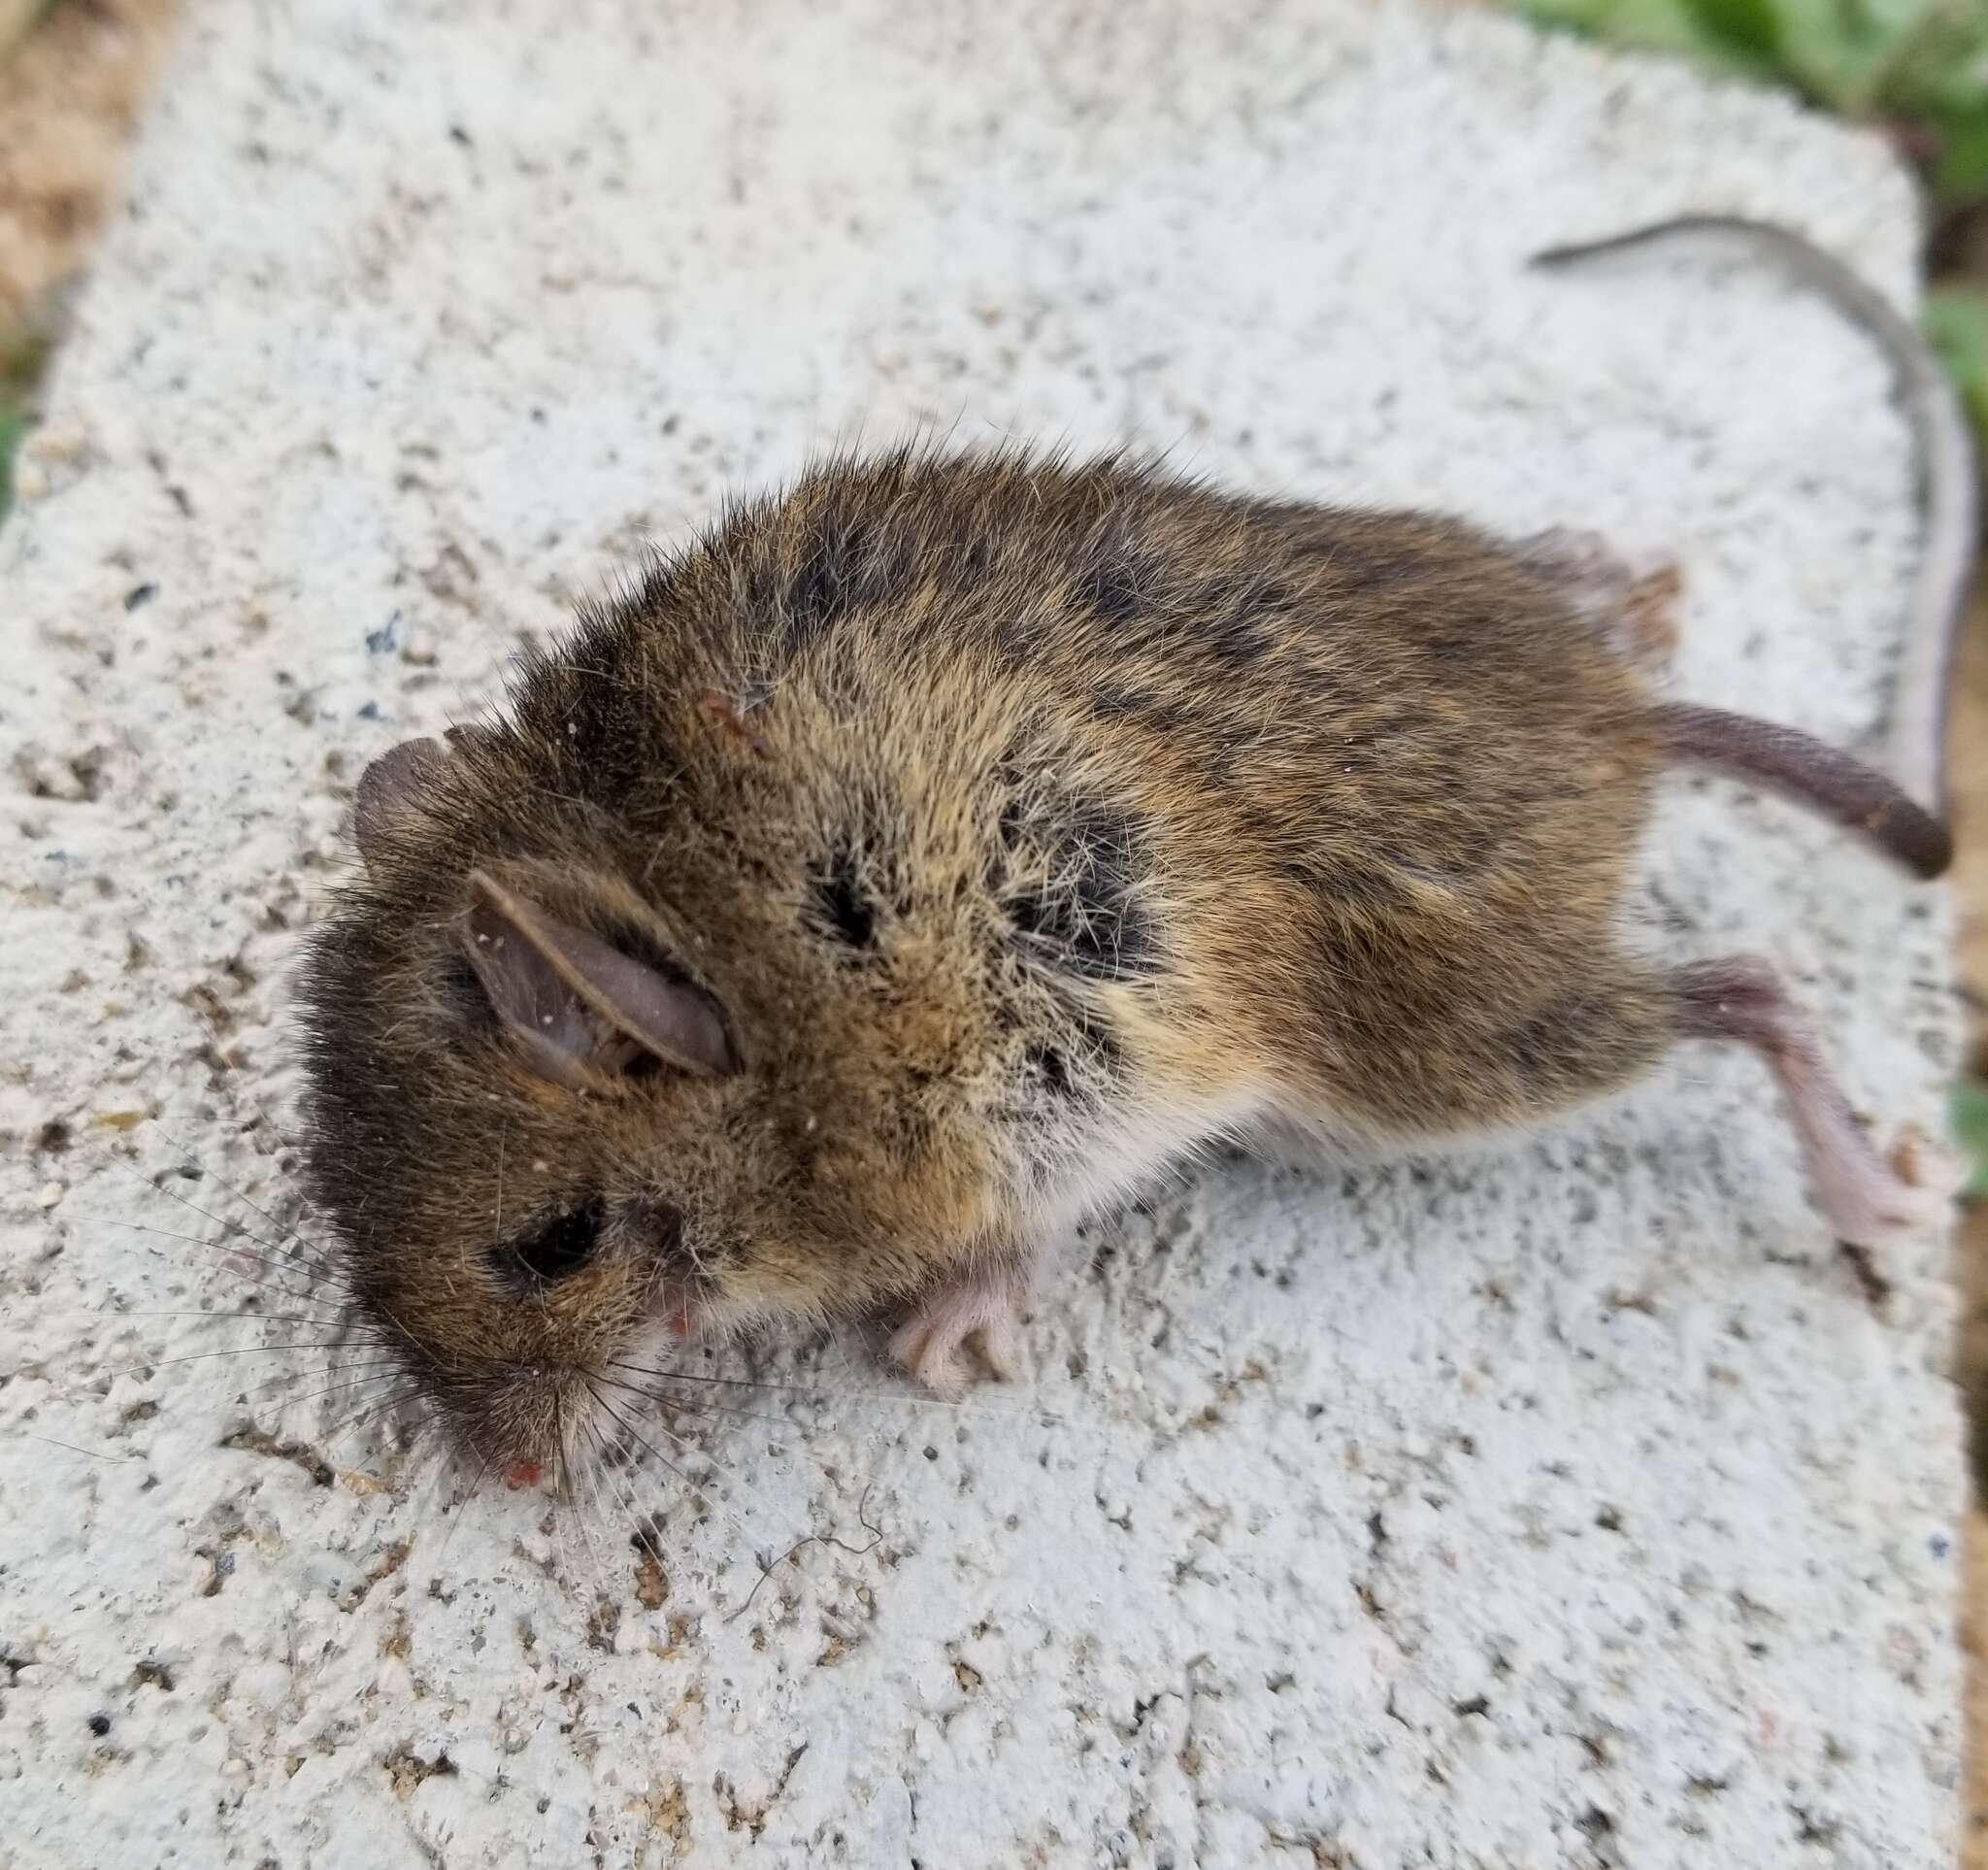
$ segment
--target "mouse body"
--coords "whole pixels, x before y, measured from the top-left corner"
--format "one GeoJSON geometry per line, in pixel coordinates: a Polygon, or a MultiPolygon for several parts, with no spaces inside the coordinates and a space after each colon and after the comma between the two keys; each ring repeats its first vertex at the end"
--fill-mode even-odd
{"type": "Polygon", "coordinates": [[[738,506],[550,649],[527,654],[494,718],[394,749],[366,771],[355,812],[362,867],[315,937],[302,979],[311,1200],[329,1220],[355,1307],[478,1460],[509,1469],[560,1461],[673,1340],[752,1322],[908,1307],[893,1350],[937,1391],[956,1392],[971,1350],[1004,1372],[1013,1314],[1044,1243],[1204,1149],[1298,1135],[1328,1154],[1373,1156],[1523,1128],[1626,1087],[1684,1040],[1734,1040],[1757,1050],[1780,1083],[1820,1202],[1842,1236],[1872,1241],[1914,1208],[1849,1113],[1809,1026],[1762,961],[1668,962],[1631,941],[1625,904],[1658,784],[1673,763],[1708,763],[1789,789],[1927,874],[1944,862],[1944,830],[1883,778],[1799,735],[1664,697],[1656,649],[1673,575],[1632,572],[1595,542],[1565,535],[1507,543],[1455,520],[1243,499],[1140,461],[908,450],[822,463],[782,493],[738,506]]]}

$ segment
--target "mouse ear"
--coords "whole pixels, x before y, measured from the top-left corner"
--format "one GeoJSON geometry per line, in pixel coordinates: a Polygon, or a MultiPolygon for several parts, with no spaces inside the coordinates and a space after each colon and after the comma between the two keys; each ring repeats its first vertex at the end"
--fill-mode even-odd
{"type": "Polygon", "coordinates": [[[439,785],[447,754],[440,743],[427,737],[403,742],[370,762],[360,777],[355,795],[355,836],[362,859],[369,868],[377,868],[396,825],[424,813],[427,799],[439,785]]]}
{"type": "Polygon", "coordinates": [[[685,1071],[707,1076],[726,1075],[740,1068],[724,1026],[711,999],[696,986],[671,978],[598,937],[558,918],[477,870],[470,879],[475,900],[464,931],[467,955],[510,1034],[541,1075],[575,1087],[587,1084],[587,1071],[621,1073],[642,1053],[685,1071]]]}

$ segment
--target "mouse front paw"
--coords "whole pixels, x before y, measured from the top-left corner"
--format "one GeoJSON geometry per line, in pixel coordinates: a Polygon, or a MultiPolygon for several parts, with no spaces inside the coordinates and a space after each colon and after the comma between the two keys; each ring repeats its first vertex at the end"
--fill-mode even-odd
{"type": "Polygon", "coordinates": [[[955,1273],[924,1294],[911,1318],[892,1337],[889,1348],[893,1357],[938,1396],[957,1401],[973,1374],[965,1353],[970,1347],[994,1378],[1012,1379],[1017,1369],[1015,1324],[1027,1294],[1027,1278],[1020,1266],[1006,1263],[982,1264],[955,1273]]]}

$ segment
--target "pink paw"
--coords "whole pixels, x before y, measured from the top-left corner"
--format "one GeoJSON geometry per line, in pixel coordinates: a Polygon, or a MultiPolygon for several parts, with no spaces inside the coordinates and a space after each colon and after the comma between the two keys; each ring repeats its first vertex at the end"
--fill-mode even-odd
{"type": "Polygon", "coordinates": [[[911,1319],[893,1335],[889,1346],[892,1356],[938,1396],[956,1401],[973,1374],[964,1352],[970,1345],[996,1379],[1011,1379],[1015,1373],[1015,1320],[1026,1296],[1026,1279],[1020,1270],[1008,1264],[976,1267],[950,1277],[922,1297],[911,1319]]]}

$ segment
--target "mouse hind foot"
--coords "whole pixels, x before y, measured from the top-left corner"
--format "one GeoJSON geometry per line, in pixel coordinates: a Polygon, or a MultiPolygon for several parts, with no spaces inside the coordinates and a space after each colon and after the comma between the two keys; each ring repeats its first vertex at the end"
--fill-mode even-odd
{"type": "Polygon", "coordinates": [[[1936,1214],[1937,1198],[1908,1185],[1883,1161],[1860,1125],[1825,1059],[1811,1021],[1793,1004],[1773,966],[1756,957],[1741,956],[1686,966],[1670,977],[1679,1037],[1740,1042],[1748,1046],[1766,1061],[1789,1109],[1813,1191],[1840,1237],[1856,1246],[1872,1246],[1901,1229],[1928,1221],[1936,1214]]]}

